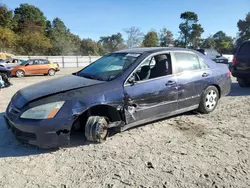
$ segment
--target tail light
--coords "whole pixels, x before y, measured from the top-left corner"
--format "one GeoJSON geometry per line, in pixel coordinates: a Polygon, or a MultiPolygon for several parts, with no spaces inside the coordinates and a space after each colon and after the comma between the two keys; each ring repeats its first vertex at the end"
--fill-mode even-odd
{"type": "Polygon", "coordinates": [[[232,64],[235,65],[237,61],[236,59],[236,55],[235,57],[234,55],[232,64]]]}
{"type": "Polygon", "coordinates": [[[229,69],[228,68],[227,77],[228,79],[231,75],[231,73],[229,69]]]}

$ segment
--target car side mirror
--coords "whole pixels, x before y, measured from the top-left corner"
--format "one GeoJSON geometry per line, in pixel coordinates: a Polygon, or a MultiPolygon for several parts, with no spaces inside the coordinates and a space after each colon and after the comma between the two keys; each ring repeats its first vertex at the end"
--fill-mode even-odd
{"type": "Polygon", "coordinates": [[[219,58],[223,55],[216,55],[216,58],[219,58]]]}
{"type": "Polygon", "coordinates": [[[25,64],[25,66],[28,66],[30,64],[25,64]]]}

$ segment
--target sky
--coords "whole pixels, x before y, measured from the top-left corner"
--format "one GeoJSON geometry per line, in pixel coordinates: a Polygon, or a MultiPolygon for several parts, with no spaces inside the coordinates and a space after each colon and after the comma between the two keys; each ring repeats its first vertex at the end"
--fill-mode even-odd
{"type": "Polygon", "coordinates": [[[55,17],[59,17],[71,31],[73,33],[78,35],[82,38],[91,38],[94,40],[99,40],[100,36],[106,36],[120,32],[124,35],[124,29],[134,26],[140,28],[142,32],[146,33],[153,29],[158,32],[164,27],[173,32],[174,38],[178,38],[179,24],[181,23],[180,14],[186,11],[193,11],[198,15],[199,21],[205,31],[201,37],[206,37],[220,30],[224,31],[228,35],[235,37],[238,31],[237,25],[238,19],[244,19],[246,15],[250,10],[250,0],[0,0],[0,3],[6,4],[12,11],[22,3],[26,3],[31,4],[37,7],[43,12],[47,19],[52,21],[55,17]]]}

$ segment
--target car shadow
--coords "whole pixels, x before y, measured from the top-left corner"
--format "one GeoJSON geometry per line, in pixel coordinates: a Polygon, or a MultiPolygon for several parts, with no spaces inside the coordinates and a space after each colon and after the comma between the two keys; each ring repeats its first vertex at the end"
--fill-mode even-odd
{"type": "Polygon", "coordinates": [[[250,87],[245,87],[247,88],[240,87],[238,83],[237,82],[233,82],[231,86],[231,90],[229,94],[226,96],[246,96],[250,95],[250,87]]]}
{"type": "Polygon", "coordinates": [[[19,77],[13,76],[11,76],[11,78],[15,78],[20,79],[27,77],[41,77],[39,76],[43,77],[48,75],[40,74],[35,74],[33,75],[26,75],[23,77],[17,78],[19,77]]]}

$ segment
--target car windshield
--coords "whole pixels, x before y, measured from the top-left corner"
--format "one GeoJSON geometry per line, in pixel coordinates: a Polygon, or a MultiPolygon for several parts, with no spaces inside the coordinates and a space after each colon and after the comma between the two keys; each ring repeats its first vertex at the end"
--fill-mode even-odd
{"type": "Polygon", "coordinates": [[[141,54],[135,53],[112,53],[108,55],[103,57],[92,63],[92,64],[78,72],[76,75],[92,79],[100,80],[105,81],[109,81],[114,79],[120,75],[138,58],[141,54]]]}
{"type": "Polygon", "coordinates": [[[217,50],[213,50],[213,53],[215,57],[221,57],[221,55],[217,50]]]}

